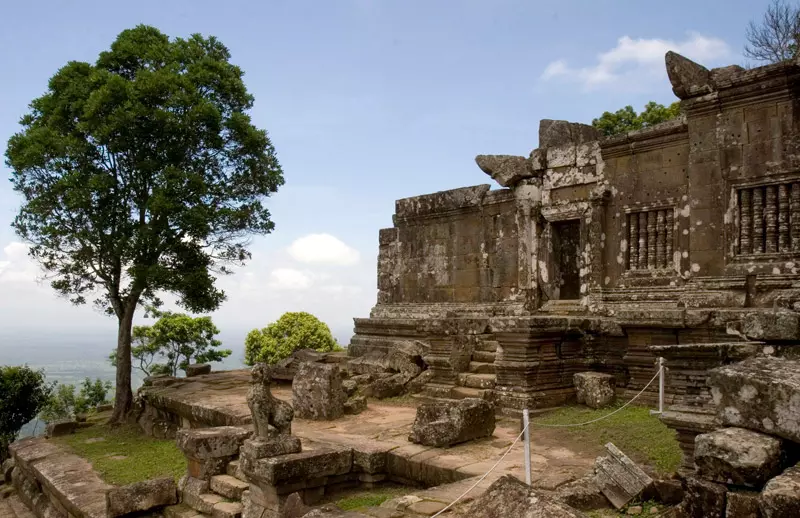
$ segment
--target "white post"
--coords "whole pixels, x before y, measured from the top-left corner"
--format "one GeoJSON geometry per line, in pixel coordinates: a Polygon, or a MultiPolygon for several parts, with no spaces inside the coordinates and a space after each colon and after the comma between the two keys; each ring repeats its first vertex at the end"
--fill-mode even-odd
{"type": "Polygon", "coordinates": [[[529,413],[528,409],[524,409],[523,412],[524,441],[525,469],[526,484],[530,486],[532,482],[531,479],[531,459],[530,428],[529,413]]]}
{"type": "Polygon", "coordinates": [[[657,360],[658,369],[659,385],[659,397],[658,410],[656,411],[650,410],[651,415],[659,415],[663,414],[664,397],[665,385],[665,369],[664,367],[665,361],[663,357],[659,357],[657,360]]]}

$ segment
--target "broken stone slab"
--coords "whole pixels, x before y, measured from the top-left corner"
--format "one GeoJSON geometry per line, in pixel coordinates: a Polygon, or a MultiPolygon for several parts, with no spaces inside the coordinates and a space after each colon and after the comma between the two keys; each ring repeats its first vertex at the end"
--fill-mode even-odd
{"type": "Polygon", "coordinates": [[[302,363],[326,363],[326,354],[312,349],[305,348],[294,351],[290,356],[279,361],[272,367],[270,372],[272,380],[292,381],[302,363]]]}
{"type": "Polygon", "coordinates": [[[397,373],[384,378],[377,379],[371,383],[365,392],[370,396],[377,399],[384,399],[401,395],[405,390],[405,384],[408,380],[404,375],[397,373]]]}
{"type": "Polygon", "coordinates": [[[298,453],[302,451],[301,441],[298,437],[287,435],[281,435],[273,438],[266,439],[262,438],[249,439],[244,442],[240,450],[240,453],[242,461],[285,455],[293,453],[298,453]]]}
{"type": "Polygon", "coordinates": [[[352,379],[348,379],[342,381],[342,387],[345,393],[348,398],[353,396],[357,393],[358,387],[358,383],[352,379]]]}
{"type": "Polygon", "coordinates": [[[584,124],[559,120],[541,119],[539,126],[539,148],[561,147],[572,144],[573,145],[582,144],[598,140],[601,136],[600,132],[592,126],[584,124]]]}
{"type": "Polygon", "coordinates": [[[576,391],[577,401],[580,404],[584,404],[589,407],[596,409],[605,407],[613,403],[615,396],[616,379],[613,375],[597,372],[583,372],[574,374],[573,379],[576,391]]]}
{"type": "Polygon", "coordinates": [[[141,512],[177,503],[177,488],[173,477],[165,477],[112,488],[106,492],[106,507],[108,516],[113,518],[136,512],[141,512]]]}
{"type": "Polygon", "coordinates": [[[622,508],[653,484],[653,480],[640,468],[612,443],[607,443],[605,447],[608,455],[597,458],[595,465],[595,482],[603,493],[617,510],[622,508]]]}
{"type": "Polygon", "coordinates": [[[429,446],[440,447],[448,446],[480,438],[492,436],[495,428],[495,418],[494,405],[487,401],[475,398],[467,398],[459,401],[438,402],[420,405],[417,410],[416,416],[409,439],[413,442],[429,446]]]}
{"type": "Polygon", "coordinates": [[[698,435],[695,440],[695,460],[698,470],[698,475],[706,479],[717,482],[760,489],[767,481],[782,472],[784,459],[783,441],[775,437],[740,428],[726,428],[698,435]]]}
{"type": "Polygon", "coordinates": [[[555,492],[555,498],[572,507],[584,511],[589,511],[610,508],[610,503],[595,482],[593,475],[588,475],[581,478],[565,484],[557,488],[555,492]]]}
{"type": "Polygon", "coordinates": [[[188,378],[208,374],[210,374],[212,368],[210,364],[188,364],[185,370],[187,379],[188,378]]]}
{"type": "Polygon", "coordinates": [[[422,392],[427,384],[432,380],[434,374],[432,370],[425,370],[406,384],[406,391],[411,394],[416,394],[422,392]]]}
{"type": "Polygon", "coordinates": [[[348,415],[355,415],[360,413],[367,409],[367,401],[366,397],[359,395],[348,398],[344,405],[344,413],[348,415]]]}
{"type": "Polygon", "coordinates": [[[717,409],[717,418],[723,425],[746,428],[781,437],[794,442],[800,442],[800,413],[797,409],[800,398],[800,361],[774,357],[753,357],[736,364],[719,367],[709,371],[708,383],[711,388],[712,399],[717,409]]]}
{"type": "Polygon", "coordinates": [[[493,178],[497,183],[503,187],[511,187],[515,185],[520,181],[524,179],[533,177],[534,174],[527,159],[521,156],[507,155],[479,155],[474,159],[479,168],[485,173],[493,178]]]}
{"type": "Polygon", "coordinates": [[[66,419],[64,420],[60,420],[48,423],[45,430],[45,437],[50,438],[73,434],[76,429],[78,424],[76,420],[72,419],[66,419]]]}
{"type": "Polygon", "coordinates": [[[192,429],[182,429],[178,431],[176,438],[177,446],[188,456],[195,459],[222,458],[238,455],[239,449],[246,439],[250,437],[253,433],[246,429],[232,426],[192,429]]]}
{"type": "Polygon", "coordinates": [[[681,481],[674,479],[655,479],[653,485],[653,496],[656,501],[666,505],[674,505],[678,504],[683,500],[685,493],[681,481]]]}
{"type": "Polygon", "coordinates": [[[741,331],[746,337],[752,340],[797,340],[800,336],[800,314],[792,311],[784,310],[777,311],[759,311],[749,312],[742,318],[741,331]]]}
{"type": "Polygon", "coordinates": [[[726,503],[725,518],[757,518],[761,516],[759,509],[759,493],[751,491],[736,490],[734,491],[729,491],[726,496],[726,503]]]}
{"type": "Polygon", "coordinates": [[[780,475],[770,480],[764,487],[759,497],[761,514],[765,518],[776,518],[800,516],[800,464],[789,468],[780,475]]]}
{"type": "Polygon", "coordinates": [[[272,486],[292,482],[346,474],[352,470],[353,462],[353,454],[352,449],[346,448],[339,449],[329,448],[321,448],[316,450],[304,451],[300,453],[291,454],[255,460],[252,465],[242,464],[242,469],[249,480],[262,482],[272,486]]]}
{"type": "Polygon", "coordinates": [[[461,518],[555,518],[588,518],[584,513],[540,491],[533,489],[511,475],[504,475],[489,486],[485,492],[461,512],[457,512],[454,516],[461,518]]]}
{"type": "Polygon", "coordinates": [[[362,356],[349,360],[346,366],[347,370],[354,376],[367,374],[394,373],[401,373],[407,375],[410,379],[420,374],[425,366],[423,358],[426,354],[428,347],[420,341],[408,340],[394,343],[390,349],[384,350],[371,350],[362,356]]]}
{"type": "Polygon", "coordinates": [[[686,480],[686,494],[684,500],[679,506],[684,515],[691,518],[695,517],[712,518],[723,518],[725,513],[727,488],[723,485],[700,479],[691,477],[686,480]]]}
{"type": "Polygon", "coordinates": [[[339,366],[335,364],[303,363],[299,368],[292,384],[292,404],[296,417],[313,420],[332,420],[341,417],[344,413],[345,393],[342,387],[342,381],[339,366]]]}

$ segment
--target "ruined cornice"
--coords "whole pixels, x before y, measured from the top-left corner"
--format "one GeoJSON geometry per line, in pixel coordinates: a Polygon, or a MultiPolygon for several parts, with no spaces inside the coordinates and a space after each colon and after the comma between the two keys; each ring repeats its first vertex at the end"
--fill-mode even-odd
{"type": "Polygon", "coordinates": [[[599,141],[603,159],[618,157],[661,148],[667,145],[688,141],[688,126],[685,116],[681,115],[676,119],[646,128],[609,137],[599,141]]]}
{"type": "Polygon", "coordinates": [[[393,218],[395,225],[399,222],[420,221],[431,219],[447,218],[454,215],[465,214],[477,211],[486,206],[514,201],[514,192],[510,189],[491,191],[488,183],[476,186],[468,187],[402,199],[396,201],[396,212],[393,218]]]}

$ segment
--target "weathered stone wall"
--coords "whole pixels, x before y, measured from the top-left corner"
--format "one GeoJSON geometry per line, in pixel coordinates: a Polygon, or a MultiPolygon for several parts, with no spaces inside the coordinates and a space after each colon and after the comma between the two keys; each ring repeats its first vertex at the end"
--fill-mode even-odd
{"type": "Polygon", "coordinates": [[[517,257],[518,239],[513,193],[509,190],[489,191],[489,185],[481,185],[399,200],[396,205],[395,227],[380,230],[379,268],[378,272],[379,304],[408,303],[462,303],[499,302],[513,300],[520,296],[517,275],[517,257]]]}

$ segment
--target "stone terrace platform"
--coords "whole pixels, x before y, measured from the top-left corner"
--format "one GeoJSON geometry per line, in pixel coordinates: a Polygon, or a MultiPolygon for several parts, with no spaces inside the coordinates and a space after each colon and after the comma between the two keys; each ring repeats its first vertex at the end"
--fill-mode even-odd
{"type": "MultiPolygon", "coordinates": [[[[495,464],[519,433],[519,419],[503,418],[499,420],[493,437],[442,449],[413,444],[407,440],[416,414],[415,404],[370,400],[367,410],[358,415],[346,416],[334,421],[312,421],[294,418],[292,433],[301,439],[305,450],[312,450],[327,446],[351,448],[356,456],[360,452],[368,455],[385,453],[387,475],[390,481],[421,487],[414,494],[429,503],[417,507],[431,511],[418,514],[432,514],[456,497],[495,464]]],[[[159,411],[173,412],[196,427],[230,425],[249,426],[249,410],[245,401],[249,378],[248,369],[215,373],[182,380],[169,386],[146,388],[148,403],[156,405],[159,411]]],[[[534,432],[531,458],[534,483],[544,489],[553,489],[564,482],[583,476],[592,469],[595,457],[601,453],[600,448],[581,444],[569,444],[557,430],[538,429],[534,432]]],[[[523,446],[520,441],[502,463],[468,497],[473,498],[480,495],[493,481],[505,474],[512,474],[524,480],[523,446]]],[[[291,403],[291,385],[272,383],[272,395],[291,403]]]]}

